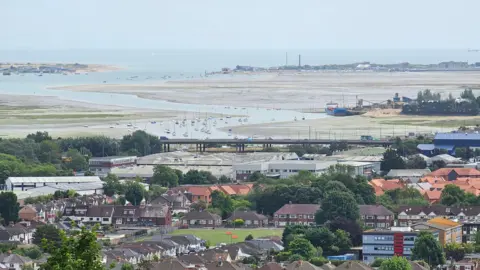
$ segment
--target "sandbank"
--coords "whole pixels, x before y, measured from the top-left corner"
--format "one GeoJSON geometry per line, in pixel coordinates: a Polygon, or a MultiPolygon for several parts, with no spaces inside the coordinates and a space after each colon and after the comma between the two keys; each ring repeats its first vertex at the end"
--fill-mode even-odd
{"type": "Polygon", "coordinates": [[[365,105],[375,102],[384,102],[393,97],[396,92],[403,96],[415,98],[419,90],[428,89],[441,93],[446,96],[450,93],[455,96],[459,95],[466,86],[480,85],[480,72],[400,72],[396,73],[382,72],[328,72],[271,73],[247,75],[223,75],[216,77],[178,81],[169,81],[151,82],[143,84],[104,84],[52,87],[51,89],[92,92],[104,92],[130,94],[134,94],[142,98],[164,100],[183,103],[221,105],[288,109],[306,111],[321,111],[325,104],[332,101],[349,106],[355,105],[358,99],[363,99],[365,105]]]}

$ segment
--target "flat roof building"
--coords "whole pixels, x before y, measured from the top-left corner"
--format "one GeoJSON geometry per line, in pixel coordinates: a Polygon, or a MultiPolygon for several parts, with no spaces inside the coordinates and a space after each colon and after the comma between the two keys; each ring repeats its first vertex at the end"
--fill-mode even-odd
{"type": "Polygon", "coordinates": [[[89,170],[99,176],[105,176],[111,172],[112,168],[118,167],[135,166],[137,163],[137,156],[110,156],[108,157],[93,157],[89,159],[89,170]]]}
{"type": "MultiPolygon", "coordinates": [[[[420,232],[419,230],[414,230],[409,227],[392,227],[389,229],[376,229],[368,230],[363,233],[363,263],[371,264],[376,258],[387,259],[396,256],[401,256],[410,259],[412,254],[410,250],[414,247],[414,243],[416,238],[420,232]]],[[[430,230],[426,230],[431,232],[438,241],[439,235],[438,231],[430,230]]]]}
{"type": "Polygon", "coordinates": [[[48,186],[63,184],[86,183],[97,182],[101,182],[101,179],[97,176],[68,176],[66,177],[62,176],[60,177],[9,177],[5,182],[5,190],[10,191],[17,191],[19,190],[24,191],[35,188],[50,185],[48,186]]]}

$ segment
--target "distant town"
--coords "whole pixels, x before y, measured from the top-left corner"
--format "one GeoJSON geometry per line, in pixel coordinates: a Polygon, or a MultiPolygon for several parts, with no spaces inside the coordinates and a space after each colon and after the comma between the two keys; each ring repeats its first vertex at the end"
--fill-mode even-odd
{"type": "Polygon", "coordinates": [[[0,63],[0,73],[5,76],[16,74],[35,74],[39,75],[44,74],[65,74],[75,73],[81,70],[83,71],[89,68],[89,65],[75,63],[71,64],[63,64],[59,63],[53,64],[48,64],[26,63],[0,63]]]}
{"type": "Polygon", "coordinates": [[[300,55],[298,65],[287,65],[272,67],[259,67],[238,65],[234,68],[223,68],[219,73],[242,72],[246,72],[285,71],[344,71],[367,71],[390,72],[412,72],[435,71],[480,71],[480,62],[471,63],[459,61],[454,61],[442,62],[435,64],[414,64],[405,62],[394,64],[380,64],[368,62],[362,62],[347,64],[306,65],[301,63],[300,55]]]}

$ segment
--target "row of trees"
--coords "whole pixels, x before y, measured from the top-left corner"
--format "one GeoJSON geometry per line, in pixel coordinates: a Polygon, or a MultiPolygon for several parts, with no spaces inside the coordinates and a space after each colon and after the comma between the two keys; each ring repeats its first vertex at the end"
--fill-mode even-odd
{"type": "Polygon", "coordinates": [[[23,139],[6,139],[0,138],[0,172],[0,184],[3,184],[6,179],[10,176],[62,176],[73,175],[73,171],[82,171],[88,169],[88,159],[93,156],[134,155],[145,155],[153,153],[157,153],[161,151],[161,146],[158,138],[143,131],[136,131],[133,133],[125,136],[120,140],[115,139],[102,136],[92,137],[64,138],[53,138],[46,132],[39,132],[29,135],[23,139]]]}
{"type": "Polygon", "coordinates": [[[406,114],[421,115],[477,115],[479,112],[479,105],[477,102],[475,97],[470,89],[467,89],[461,94],[462,100],[456,100],[450,94],[448,99],[441,99],[440,94],[436,93],[432,93],[429,89],[419,92],[417,96],[417,100],[415,103],[405,104],[402,109],[402,113],[406,114]]]}
{"type": "Polygon", "coordinates": [[[154,172],[153,176],[150,181],[151,185],[152,184],[158,185],[166,187],[174,187],[180,185],[184,185],[188,184],[195,185],[214,184],[221,183],[227,183],[231,182],[229,178],[224,175],[218,178],[214,176],[211,172],[207,171],[199,170],[191,170],[184,174],[181,170],[173,169],[165,165],[158,165],[154,167],[154,172]]]}

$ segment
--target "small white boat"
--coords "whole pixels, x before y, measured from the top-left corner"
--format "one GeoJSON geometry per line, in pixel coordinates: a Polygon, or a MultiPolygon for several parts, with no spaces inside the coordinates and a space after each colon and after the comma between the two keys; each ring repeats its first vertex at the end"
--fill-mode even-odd
{"type": "Polygon", "coordinates": [[[183,135],[184,137],[188,137],[188,133],[184,133],[183,135]]]}
{"type": "Polygon", "coordinates": [[[231,116],[226,116],[227,119],[231,118],[231,116]]]}
{"type": "Polygon", "coordinates": [[[88,125],[84,125],[85,129],[86,128],[90,127],[88,125]]]}
{"type": "Polygon", "coordinates": [[[110,128],[114,128],[114,126],[110,126],[110,128]]]}
{"type": "Polygon", "coordinates": [[[174,132],[173,131],[172,136],[176,136],[176,132],[174,132]]]}

